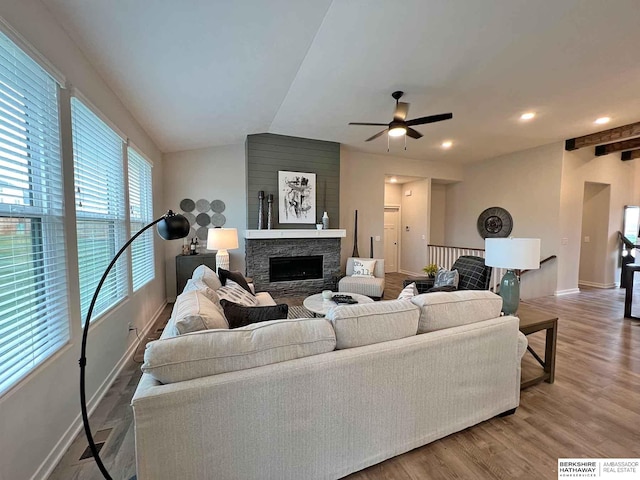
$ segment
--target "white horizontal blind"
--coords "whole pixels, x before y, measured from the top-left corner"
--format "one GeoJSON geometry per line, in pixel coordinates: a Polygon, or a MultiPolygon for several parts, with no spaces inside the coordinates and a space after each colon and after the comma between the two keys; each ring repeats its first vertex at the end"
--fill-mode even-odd
{"type": "Polygon", "coordinates": [[[69,326],[65,247],[65,234],[63,226],[63,201],[58,102],[58,84],[35,62],[21,50],[4,34],[0,33],[0,393],[4,392],[67,342],[69,337],[69,326]]]}
{"type": "MultiPolygon", "coordinates": [[[[126,224],[124,194],[123,143],[120,137],[77,98],[73,97],[71,101],[74,160],[75,198],[77,217],[77,235],[81,309],[83,320],[86,315],[93,295],[101,277],[112,259],[126,240],[126,224]]],[[[127,269],[126,255],[122,255],[104,283],[93,312],[94,318],[125,298],[128,292],[127,269]]]]}
{"type": "MultiPolygon", "coordinates": [[[[152,190],[152,166],[134,148],[128,147],[128,173],[130,217],[130,230],[132,236],[145,226],[153,221],[152,190]]],[[[131,244],[133,291],[137,290],[155,277],[154,253],[154,240],[153,229],[148,229],[131,244]]]]}

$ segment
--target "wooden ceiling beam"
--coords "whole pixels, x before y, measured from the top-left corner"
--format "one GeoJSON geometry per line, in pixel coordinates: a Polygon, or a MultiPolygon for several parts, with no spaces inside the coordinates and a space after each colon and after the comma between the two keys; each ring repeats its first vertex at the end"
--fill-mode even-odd
{"type": "Polygon", "coordinates": [[[626,161],[632,160],[635,159],[640,158],[640,149],[636,149],[636,150],[627,151],[623,151],[621,155],[621,160],[626,161]]]}
{"type": "Polygon", "coordinates": [[[609,154],[614,152],[626,150],[632,150],[640,148],[640,138],[634,138],[634,139],[618,142],[611,143],[604,145],[600,145],[595,147],[595,156],[601,156],[609,154]]]}
{"type": "Polygon", "coordinates": [[[640,136],[640,122],[636,122],[631,124],[615,128],[580,137],[569,139],[565,141],[565,150],[570,151],[585,147],[592,146],[617,140],[620,140],[631,137],[640,136]]]}

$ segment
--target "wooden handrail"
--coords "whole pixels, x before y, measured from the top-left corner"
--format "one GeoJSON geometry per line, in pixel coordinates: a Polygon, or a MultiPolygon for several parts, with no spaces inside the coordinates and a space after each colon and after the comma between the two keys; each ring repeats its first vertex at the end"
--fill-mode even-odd
{"type": "MultiPolygon", "coordinates": [[[[540,266],[541,266],[545,263],[553,259],[556,259],[557,257],[556,255],[552,255],[540,261],[540,266]]],[[[527,270],[523,270],[520,272],[520,276],[529,271],[531,270],[529,269],[527,270]]]]}
{"type": "Polygon", "coordinates": [[[620,240],[628,249],[632,249],[636,248],[635,244],[629,240],[626,236],[621,233],[623,232],[618,231],[618,235],[620,240]]]}

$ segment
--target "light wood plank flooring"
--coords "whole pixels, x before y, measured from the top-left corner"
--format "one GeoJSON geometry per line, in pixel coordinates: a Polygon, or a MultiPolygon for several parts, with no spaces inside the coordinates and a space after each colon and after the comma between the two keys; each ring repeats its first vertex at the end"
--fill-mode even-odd
{"type": "MultiPolygon", "coordinates": [[[[520,406],[514,416],[495,418],[349,476],[348,480],[415,479],[557,479],[557,458],[562,457],[640,457],[640,322],[623,318],[624,291],[620,289],[583,289],[580,293],[561,297],[545,297],[525,302],[531,306],[559,316],[558,346],[555,384],[542,383],[522,391],[520,406]]],[[[103,449],[103,460],[115,479],[127,479],[135,474],[132,420],[129,402],[140,376],[139,365],[132,361],[118,378],[92,417],[93,429],[114,428],[103,449]]],[[[80,434],[50,478],[63,479],[96,480],[102,478],[92,460],[77,461],[87,442],[80,434]]],[[[388,273],[385,298],[395,298],[406,275],[388,273]]],[[[527,338],[536,351],[544,352],[544,332],[539,332],[527,338]]],[[[529,370],[538,367],[527,352],[522,368],[529,370]]],[[[635,291],[636,305],[635,314],[640,316],[640,285],[635,291]]]]}

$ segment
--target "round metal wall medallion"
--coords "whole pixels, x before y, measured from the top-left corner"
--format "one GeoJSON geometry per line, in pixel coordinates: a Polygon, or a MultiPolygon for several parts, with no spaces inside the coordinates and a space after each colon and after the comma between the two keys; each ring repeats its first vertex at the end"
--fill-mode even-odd
{"type": "Polygon", "coordinates": [[[197,215],[196,219],[196,223],[201,226],[204,227],[208,225],[211,221],[211,220],[210,216],[206,213],[201,213],[197,215]]]}
{"type": "Polygon", "coordinates": [[[198,212],[206,212],[210,210],[210,202],[204,199],[199,199],[196,203],[196,208],[198,212]]]}
{"type": "Polygon", "coordinates": [[[188,199],[183,199],[180,203],[180,208],[185,212],[192,212],[195,208],[195,202],[191,199],[186,198],[188,199]]]}
{"type": "Polygon", "coordinates": [[[482,238],[502,238],[510,236],[513,226],[513,221],[509,212],[503,208],[499,207],[491,207],[486,209],[478,216],[477,227],[479,233],[482,238]]]}
{"type": "Polygon", "coordinates": [[[225,203],[221,200],[213,200],[210,205],[212,211],[216,213],[223,213],[226,207],[225,203]]]}

